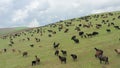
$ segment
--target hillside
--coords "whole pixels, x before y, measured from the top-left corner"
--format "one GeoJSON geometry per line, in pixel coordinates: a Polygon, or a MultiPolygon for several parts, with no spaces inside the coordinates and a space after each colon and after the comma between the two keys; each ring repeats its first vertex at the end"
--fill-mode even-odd
{"type": "Polygon", "coordinates": [[[12,34],[4,36],[0,39],[0,50],[1,48],[0,55],[0,68],[120,68],[120,55],[116,55],[118,54],[113,50],[117,48],[119,48],[120,50],[120,12],[118,11],[116,12],[110,12],[98,14],[95,14],[78,18],[71,19],[57,22],[55,23],[40,27],[35,28],[12,34]],[[105,63],[100,64],[100,62],[98,58],[95,58],[95,53],[97,52],[93,49],[96,48],[103,50],[103,54],[104,56],[108,56],[109,60],[109,64],[103,64],[105,63]],[[54,54],[56,50],[59,50],[59,55],[67,58],[66,61],[67,61],[66,64],[61,62],[58,57],[59,56],[54,55],[54,54]],[[33,66],[31,65],[33,60],[35,60],[35,55],[37,55],[40,60],[40,64],[38,65],[33,66]],[[77,56],[77,61],[74,61],[70,55],[72,54],[76,54],[77,56]],[[61,52],[61,50],[63,50],[67,51],[67,56],[63,55],[61,52]],[[57,44],[59,43],[58,49],[53,47],[54,43],[57,44]],[[23,56],[22,53],[24,52],[28,52],[28,56],[23,56]],[[3,50],[4,48],[8,50],[7,51],[3,50]],[[74,39],[72,40],[70,39],[74,37],[74,39]]]}
{"type": "Polygon", "coordinates": [[[26,27],[16,27],[14,28],[0,28],[0,35],[10,33],[20,30],[28,28],[26,27]]]}

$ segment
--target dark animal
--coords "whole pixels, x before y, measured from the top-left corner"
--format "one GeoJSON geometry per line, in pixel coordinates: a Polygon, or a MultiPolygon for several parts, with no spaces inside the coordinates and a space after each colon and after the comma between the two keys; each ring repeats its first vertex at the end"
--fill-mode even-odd
{"type": "Polygon", "coordinates": [[[40,58],[39,58],[36,56],[35,56],[37,64],[40,64],[40,58]]]}
{"type": "Polygon", "coordinates": [[[76,37],[77,36],[73,36],[72,35],[71,40],[74,40],[76,37]]]}
{"type": "Polygon", "coordinates": [[[29,53],[25,51],[24,53],[23,51],[23,56],[27,56],[28,54],[29,53]]]}
{"type": "Polygon", "coordinates": [[[9,46],[12,46],[12,44],[9,44],[9,46]]]}
{"type": "Polygon", "coordinates": [[[85,33],[82,31],[80,33],[79,31],[79,36],[81,36],[85,33]]]}
{"type": "Polygon", "coordinates": [[[103,55],[103,51],[99,49],[95,48],[94,48],[96,51],[95,57],[97,58],[99,55],[103,55]]]}
{"type": "Polygon", "coordinates": [[[32,44],[29,46],[34,47],[34,45],[32,44]]]}
{"type": "Polygon", "coordinates": [[[55,52],[55,56],[56,54],[58,57],[59,51],[60,50],[56,50],[55,52]]]}
{"type": "Polygon", "coordinates": [[[77,55],[75,54],[71,54],[72,57],[74,61],[77,60],[77,55]]]}
{"type": "Polygon", "coordinates": [[[3,49],[5,53],[7,50],[6,48],[3,49]]]}
{"type": "Polygon", "coordinates": [[[110,29],[106,29],[107,32],[111,32],[111,30],[110,29]]]}
{"type": "Polygon", "coordinates": [[[66,65],[66,57],[59,56],[59,58],[62,64],[63,61],[66,65]]]}
{"type": "Polygon", "coordinates": [[[32,66],[36,65],[36,60],[33,60],[32,62],[32,66]]]}
{"type": "Polygon", "coordinates": [[[97,32],[93,32],[92,35],[95,35],[93,36],[100,34],[97,32]]]}
{"type": "Polygon", "coordinates": [[[52,37],[51,33],[50,35],[49,33],[48,37],[52,37]]]}
{"type": "Polygon", "coordinates": [[[66,33],[70,30],[68,29],[67,29],[63,32],[66,33]]]}
{"type": "Polygon", "coordinates": [[[12,49],[12,52],[16,52],[16,50],[14,49],[12,49]]]}
{"type": "Polygon", "coordinates": [[[61,50],[62,54],[66,56],[67,55],[67,51],[61,50]]]}
{"type": "Polygon", "coordinates": [[[120,49],[114,49],[114,51],[118,54],[120,54],[120,49]]]}
{"type": "Polygon", "coordinates": [[[106,65],[106,63],[109,64],[109,61],[107,56],[99,55],[98,57],[100,61],[100,65],[102,62],[103,60],[105,63],[106,65]]]}
{"type": "Polygon", "coordinates": [[[75,37],[74,41],[75,43],[79,43],[79,39],[76,39],[75,37]]]}
{"type": "Polygon", "coordinates": [[[61,44],[60,43],[56,44],[54,41],[53,46],[55,48],[59,48],[57,47],[61,44]]]}

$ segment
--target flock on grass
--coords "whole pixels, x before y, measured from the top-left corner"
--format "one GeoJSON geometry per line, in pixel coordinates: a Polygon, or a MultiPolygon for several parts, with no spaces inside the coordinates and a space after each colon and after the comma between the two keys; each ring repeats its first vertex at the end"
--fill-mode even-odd
{"type": "MultiPolygon", "coordinates": [[[[51,29],[36,28],[28,30],[22,31],[24,32],[15,33],[1,37],[3,40],[8,39],[10,39],[10,43],[8,44],[11,48],[15,43],[16,42],[12,40],[16,38],[16,37],[20,37],[24,35],[25,37],[28,33],[31,37],[27,37],[27,38],[20,39],[19,41],[31,41],[31,38],[32,36],[33,38],[34,36],[34,34],[40,34],[38,35],[43,36],[47,31],[48,33],[48,37],[51,37],[55,35],[56,34],[57,34],[57,29],[60,33],[60,31],[62,31],[66,34],[70,31],[69,27],[74,26],[74,30],[78,33],[77,36],[78,35],[82,38],[92,38],[100,34],[98,31],[88,32],[83,31],[81,28],[94,28],[99,30],[99,29],[103,27],[103,25],[107,25],[109,27],[106,29],[105,29],[107,33],[112,32],[112,30],[108,28],[111,27],[112,27],[116,29],[116,30],[120,30],[120,26],[119,26],[114,23],[118,23],[113,21],[117,20],[116,19],[120,20],[120,16],[119,16],[112,18],[112,21],[111,21],[108,19],[106,19],[115,15],[120,15],[120,13],[110,13],[106,14],[102,14],[98,15],[87,16],[79,18],[76,20],[75,18],[68,21],[69,22],[64,21],[60,21],[59,23],[52,24],[44,26],[45,27],[56,28],[56,31],[51,29]],[[99,18],[103,19],[101,21],[101,22],[94,24],[89,20],[94,19],[96,20],[94,21],[98,21],[99,18]],[[88,23],[80,23],[76,26],[75,27],[74,21],[75,21],[79,22],[84,21],[88,23]]],[[[67,51],[65,50],[60,49],[62,50],[60,50],[58,49],[60,45],[60,43],[53,42],[55,43],[51,43],[53,44],[53,49],[54,47],[55,51],[53,55],[57,56],[61,62],[61,63],[65,63],[65,64],[67,63],[67,59],[66,56],[69,56],[69,55],[67,55],[67,51]],[[61,52],[63,55],[58,54],[61,52]]],[[[105,64],[109,64],[109,57],[104,55],[104,51],[98,48],[94,48],[96,52],[94,56],[100,60],[100,63],[105,62],[105,64]]],[[[33,60],[31,60],[31,65],[34,66],[40,64],[40,60],[42,60],[42,58],[41,58],[36,55],[35,54],[35,59],[33,60]]],[[[13,53],[14,52],[18,51],[23,57],[27,57],[28,53],[29,54],[27,51],[23,51],[15,49],[12,49],[13,53]]],[[[73,41],[74,43],[79,44],[80,42],[79,37],[78,39],[76,35],[75,35],[71,36],[71,42],[73,41]]],[[[73,61],[77,62],[77,58],[80,58],[75,54],[71,53],[70,55],[73,61]]],[[[34,39],[36,42],[37,43],[41,42],[41,39],[36,37],[34,39]]],[[[114,49],[114,51],[118,54],[120,54],[120,49],[114,49]]],[[[3,52],[7,52],[7,50],[5,47],[1,52],[1,53],[3,52]]],[[[31,44],[28,46],[33,47],[34,47],[34,44],[31,44]]],[[[40,45],[39,47],[41,47],[40,45]]]]}

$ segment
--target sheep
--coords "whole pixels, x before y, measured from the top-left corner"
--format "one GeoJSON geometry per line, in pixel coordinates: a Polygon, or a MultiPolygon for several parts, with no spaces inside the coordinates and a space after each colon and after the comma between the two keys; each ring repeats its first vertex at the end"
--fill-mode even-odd
{"type": "Polygon", "coordinates": [[[118,54],[120,54],[120,49],[114,49],[114,51],[118,54]]]}
{"type": "Polygon", "coordinates": [[[35,65],[36,65],[36,60],[33,60],[32,62],[32,66],[35,65]]]}
{"type": "Polygon", "coordinates": [[[12,52],[16,52],[16,50],[14,49],[12,49],[12,52]]]}
{"type": "Polygon", "coordinates": [[[60,50],[56,50],[55,52],[55,56],[56,54],[58,57],[59,51],[60,50]]]}
{"type": "Polygon", "coordinates": [[[59,56],[59,58],[62,64],[63,61],[66,65],[66,57],[59,56]]]}
{"type": "Polygon", "coordinates": [[[95,57],[97,58],[99,55],[103,55],[103,50],[96,48],[94,48],[96,51],[95,57]]]}
{"type": "Polygon", "coordinates": [[[65,57],[67,55],[67,51],[61,50],[62,53],[65,57]]]}
{"type": "Polygon", "coordinates": [[[53,46],[55,48],[59,48],[57,47],[61,44],[60,43],[56,44],[54,41],[53,46]]]}
{"type": "Polygon", "coordinates": [[[24,51],[26,52],[23,52],[23,57],[28,55],[28,52],[24,51]]]}
{"type": "Polygon", "coordinates": [[[75,54],[71,54],[72,57],[74,61],[77,60],[77,55],[75,54]]]}
{"type": "Polygon", "coordinates": [[[39,59],[36,55],[35,57],[36,59],[36,63],[39,64],[40,62],[40,57],[39,59]]]}
{"type": "Polygon", "coordinates": [[[109,60],[107,59],[110,59],[106,56],[100,55],[98,57],[100,61],[100,65],[101,64],[103,60],[105,63],[106,65],[106,63],[109,64],[109,60]]]}

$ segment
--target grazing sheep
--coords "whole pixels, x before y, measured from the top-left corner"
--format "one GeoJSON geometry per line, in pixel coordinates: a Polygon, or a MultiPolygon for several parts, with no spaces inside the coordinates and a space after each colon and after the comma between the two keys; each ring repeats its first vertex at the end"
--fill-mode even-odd
{"type": "Polygon", "coordinates": [[[65,57],[67,55],[67,51],[61,50],[62,53],[65,57]]]}
{"type": "Polygon", "coordinates": [[[68,29],[67,29],[63,32],[66,33],[70,30],[68,29]]]}
{"type": "Polygon", "coordinates": [[[52,37],[52,35],[50,34],[48,34],[48,37],[52,37]]]}
{"type": "Polygon", "coordinates": [[[58,57],[59,51],[60,50],[56,50],[55,52],[55,56],[56,54],[58,57]]]}
{"type": "Polygon", "coordinates": [[[97,32],[93,32],[92,35],[94,36],[100,34],[97,32]]]}
{"type": "Polygon", "coordinates": [[[82,30],[80,33],[79,31],[79,36],[81,36],[81,38],[84,34],[84,32],[82,30]]]}
{"type": "Polygon", "coordinates": [[[74,41],[75,43],[79,43],[79,39],[76,39],[75,37],[74,41]]]}
{"type": "Polygon", "coordinates": [[[17,50],[13,49],[12,48],[12,52],[15,52],[17,50]]]}
{"type": "Polygon", "coordinates": [[[72,57],[74,61],[77,60],[77,55],[75,54],[71,54],[72,57]]]}
{"type": "Polygon", "coordinates": [[[99,55],[98,57],[100,61],[100,65],[101,64],[103,60],[105,63],[106,65],[106,63],[109,64],[108,57],[107,56],[99,55]]]}
{"type": "Polygon", "coordinates": [[[111,30],[110,29],[106,29],[107,32],[111,32],[111,30]]]}
{"type": "Polygon", "coordinates": [[[34,47],[33,43],[32,45],[31,43],[30,47],[34,47]]]}
{"type": "Polygon", "coordinates": [[[72,35],[71,40],[74,40],[76,37],[77,36],[73,36],[72,35]]]}
{"type": "Polygon", "coordinates": [[[5,52],[8,50],[5,48],[2,50],[5,52]]]}
{"type": "Polygon", "coordinates": [[[66,65],[66,57],[59,56],[59,58],[62,64],[63,61],[66,65]]]}
{"type": "Polygon", "coordinates": [[[39,64],[40,64],[40,57],[39,59],[36,55],[35,57],[36,59],[36,63],[39,64]]]}
{"type": "Polygon", "coordinates": [[[28,52],[24,51],[26,52],[23,52],[23,57],[28,55],[28,52]]]}
{"type": "Polygon", "coordinates": [[[36,60],[33,60],[32,62],[32,66],[36,65],[36,60]]]}
{"type": "Polygon", "coordinates": [[[12,47],[12,44],[10,44],[8,45],[12,47]]]}
{"type": "Polygon", "coordinates": [[[55,48],[59,48],[57,47],[61,44],[60,43],[56,44],[54,41],[53,46],[55,48]]]}
{"type": "Polygon", "coordinates": [[[103,55],[103,51],[99,49],[95,48],[94,48],[96,51],[95,57],[97,58],[99,55],[103,55]]]}
{"type": "Polygon", "coordinates": [[[120,49],[114,49],[114,51],[118,54],[120,54],[120,49]]]}

